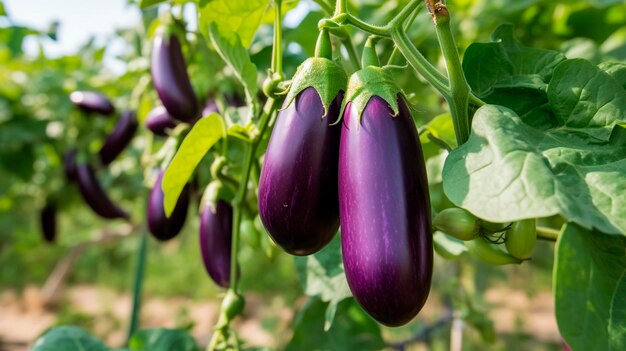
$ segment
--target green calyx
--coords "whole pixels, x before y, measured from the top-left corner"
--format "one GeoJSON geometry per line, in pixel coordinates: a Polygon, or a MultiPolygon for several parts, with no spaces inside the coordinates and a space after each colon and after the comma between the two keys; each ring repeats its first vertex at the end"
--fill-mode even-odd
{"type": "Polygon", "coordinates": [[[338,63],[328,59],[319,57],[311,57],[302,63],[298,68],[292,80],[285,99],[285,103],[282,110],[287,109],[299,93],[309,87],[313,87],[319,94],[324,110],[324,115],[321,117],[326,117],[330,105],[340,91],[345,91],[347,83],[347,78],[345,73],[338,63]]]}
{"type": "Polygon", "coordinates": [[[358,113],[359,123],[364,110],[371,97],[377,96],[385,100],[389,105],[393,112],[393,116],[397,116],[399,112],[398,102],[397,101],[399,93],[406,99],[405,94],[396,83],[396,75],[405,70],[406,67],[388,65],[384,67],[368,66],[352,74],[349,80],[346,95],[341,106],[340,116],[343,116],[345,108],[349,102],[352,102],[352,108],[356,108],[358,113]]]}
{"type": "Polygon", "coordinates": [[[234,195],[231,190],[227,187],[219,180],[212,180],[207,186],[203,194],[202,199],[200,204],[199,213],[201,213],[208,204],[212,212],[215,212],[216,208],[217,201],[221,199],[225,200],[230,202],[234,195]]]}

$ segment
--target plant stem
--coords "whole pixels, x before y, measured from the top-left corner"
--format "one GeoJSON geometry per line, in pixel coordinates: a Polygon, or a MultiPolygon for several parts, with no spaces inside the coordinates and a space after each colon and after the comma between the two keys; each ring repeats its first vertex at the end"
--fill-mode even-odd
{"type": "Polygon", "coordinates": [[[360,63],[360,61],[354,45],[352,41],[350,36],[341,39],[341,43],[345,48],[348,54],[349,59],[355,70],[359,70],[361,68],[360,63]]]}
{"type": "Polygon", "coordinates": [[[127,337],[126,346],[129,343],[131,338],[138,328],[138,322],[141,304],[141,293],[143,280],[144,276],[147,251],[147,231],[146,227],[142,227],[140,235],[141,235],[139,245],[137,249],[137,260],[133,285],[132,302],[132,306],[130,320],[127,337]]]}
{"type": "Polygon", "coordinates": [[[273,47],[272,62],[271,69],[274,74],[277,74],[281,77],[283,77],[282,59],[282,14],[281,10],[282,4],[282,0],[274,0],[275,9],[274,28],[273,47]]]}
{"type": "Polygon", "coordinates": [[[337,16],[341,14],[347,14],[347,0],[336,0],[335,10],[334,12],[334,16],[337,16]]]}
{"type": "Polygon", "coordinates": [[[333,8],[331,4],[325,0],[314,0],[315,3],[317,3],[325,14],[327,16],[331,16],[333,13],[333,8]]]}
{"type": "Polygon", "coordinates": [[[452,117],[458,146],[466,142],[469,137],[470,130],[469,126],[468,105],[470,90],[463,71],[453,35],[450,26],[450,16],[446,6],[438,2],[434,8],[427,4],[435,23],[437,35],[447,68],[449,77],[449,87],[452,95],[446,98],[449,106],[452,117]]]}
{"type": "Polygon", "coordinates": [[[557,241],[558,237],[559,237],[560,231],[552,228],[546,227],[538,226],[536,227],[537,237],[538,239],[548,241],[553,241],[553,242],[557,241]]]}

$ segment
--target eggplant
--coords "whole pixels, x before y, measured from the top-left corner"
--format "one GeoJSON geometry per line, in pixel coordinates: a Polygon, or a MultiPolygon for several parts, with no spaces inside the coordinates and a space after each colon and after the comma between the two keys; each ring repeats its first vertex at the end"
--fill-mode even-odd
{"type": "Polygon", "coordinates": [[[129,214],[117,206],[108,196],[98,181],[94,168],[88,164],[77,164],[76,169],[76,180],[78,184],[80,193],[85,201],[97,215],[107,219],[113,219],[120,218],[128,220],[130,218],[129,214]]]}
{"type": "Polygon", "coordinates": [[[75,106],[86,112],[91,113],[95,113],[106,116],[113,114],[115,110],[113,105],[110,100],[103,95],[99,93],[88,91],[75,91],[70,94],[70,99],[75,106]]]}
{"type": "Polygon", "coordinates": [[[65,176],[67,181],[71,182],[76,180],[76,160],[77,150],[73,148],[65,152],[63,159],[65,176]]]}
{"type": "Polygon", "coordinates": [[[216,284],[224,288],[228,287],[230,283],[231,254],[232,234],[233,210],[230,204],[223,200],[219,199],[214,204],[207,202],[202,211],[200,221],[199,236],[199,240],[202,258],[206,270],[209,275],[216,284]]]}
{"type": "Polygon", "coordinates": [[[181,230],[186,220],[189,202],[189,185],[185,185],[180,195],[176,205],[170,217],[167,217],[164,210],[164,193],[162,189],[162,183],[164,171],[160,171],[156,181],[149,195],[147,207],[147,222],[150,233],[157,239],[161,241],[169,240],[176,236],[181,230]]]}
{"type": "Polygon", "coordinates": [[[298,94],[294,103],[278,115],[266,152],[259,182],[258,207],[261,220],[274,242],[290,254],[297,255],[308,255],[318,251],[331,241],[339,226],[339,213],[337,176],[340,129],[339,125],[330,125],[337,120],[343,94],[339,93],[329,107],[328,115],[324,117],[324,109],[318,92],[310,86],[298,94]]]}
{"type": "Polygon", "coordinates": [[[358,110],[350,101],[346,107],[343,120],[339,153],[339,196],[343,263],[348,284],[356,300],[374,319],[387,326],[398,326],[407,323],[421,310],[429,294],[433,263],[430,205],[425,167],[421,147],[416,129],[404,99],[398,94],[399,113],[395,117],[391,108],[385,100],[375,95],[368,100],[360,120],[358,110]]]}
{"type": "Polygon", "coordinates": [[[198,118],[201,111],[186,70],[186,66],[178,37],[173,34],[160,33],[155,36],[153,46],[151,65],[151,71],[154,86],[164,106],[172,117],[183,122],[192,123],[198,118]]]}
{"type": "Polygon", "coordinates": [[[113,131],[107,136],[103,145],[99,151],[99,154],[102,164],[107,165],[111,163],[130,143],[138,127],[138,124],[136,116],[134,112],[126,109],[122,114],[113,131]]]}
{"type": "Polygon", "coordinates": [[[46,242],[52,243],[56,240],[57,227],[56,214],[57,210],[55,206],[51,203],[47,203],[41,211],[40,214],[40,220],[43,237],[46,242]]]}
{"type": "Polygon", "coordinates": [[[166,109],[162,106],[158,106],[149,112],[146,118],[146,125],[149,130],[154,134],[160,136],[167,136],[167,130],[175,128],[177,124],[175,120],[170,116],[166,109]]]}

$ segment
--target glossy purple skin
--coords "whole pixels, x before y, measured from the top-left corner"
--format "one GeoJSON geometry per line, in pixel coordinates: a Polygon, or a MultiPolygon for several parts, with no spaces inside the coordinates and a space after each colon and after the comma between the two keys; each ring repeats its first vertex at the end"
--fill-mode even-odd
{"type": "Polygon", "coordinates": [[[327,116],[322,118],[324,112],[320,97],[314,88],[308,88],[299,94],[289,108],[283,111],[278,116],[266,152],[259,182],[258,207],[261,219],[272,239],[288,253],[296,255],[308,255],[318,251],[331,241],[339,226],[339,216],[337,183],[338,152],[340,133],[339,125],[330,126],[337,120],[342,97],[341,93],[331,105],[327,116]]]}
{"type": "Polygon", "coordinates": [[[172,117],[181,121],[189,123],[194,122],[200,115],[200,107],[190,82],[186,69],[186,65],[183,57],[179,40],[175,35],[166,36],[159,34],[154,37],[151,68],[153,83],[155,88],[164,106],[172,117]]]}
{"type": "Polygon", "coordinates": [[[91,113],[95,113],[106,116],[114,113],[114,107],[110,100],[103,95],[95,92],[85,91],[75,91],[70,94],[70,99],[75,106],[86,112],[91,113]]]}
{"type": "Polygon", "coordinates": [[[95,171],[91,165],[87,164],[77,164],[76,169],[76,180],[79,186],[80,193],[85,201],[97,215],[107,219],[113,219],[118,218],[129,219],[129,214],[120,208],[110,199],[101,186],[97,178],[95,171]]]}
{"type": "Polygon", "coordinates": [[[167,130],[175,128],[177,124],[175,120],[170,116],[166,109],[162,106],[158,106],[149,112],[146,118],[145,122],[148,129],[154,134],[160,136],[167,136],[167,130]]]}
{"type": "Polygon", "coordinates": [[[216,284],[224,288],[229,286],[230,280],[232,229],[233,210],[230,204],[223,200],[218,200],[214,207],[209,204],[205,205],[200,217],[199,240],[203,262],[206,270],[209,275],[216,284]]]}
{"type": "Polygon", "coordinates": [[[147,210],[147,222],[150,233],[157,239],[163,241],[169,240],[175,237],[181,230],[186,220],[189,202],[189,186],[187,185],[183,188],[173,212],[169,218],[166,216],[163,205],[164,201],[164,193],[162,189],[162,182],[164,171],[160,171],[156,181],[149,195],[147,210]]]}
{"type": "Polygon", "coordinates": [[[134,136],[138,127],[138,124],[136,116],[134,112],[128,110],[123,112],[113,131],[107,136],[105,141],[99,152],[100,159],[103,165],[107,165],[111,163],[130,143],[134,136]]]}
{"type": "Polygon", "coordinates": [[[41,210],[40,215],[40,220],[43,237],[45,241],[51,243],[55,241],[56,235],[56,228],[57,224],[56,219],[56,207],[50,204],[46,204],[46,206],[41,210]]]}
{"type": "Polygon", "coordinates": [[[416,129],[406,104],[402,98],[398,98],[400,113],[394,118],[390,108],[384,100],[375,96],[370,99],[364,110],[360,126],[357,113],[350,102],[346,108],[343,121],[339,157],[339,193],[343,263],[348,284],[355,298],[365,311],[382,324],[389,326],[400,326],[410,321],[422,308],[429,294],[433,262],[433,248],[431,231],[429,198],[424,160],[416,129]]]}
{"type": "Polygon", "coordinates": [[[64,171],[66,179],[69,183],[76,180],[76,161],[77,149],[70,149],[65,153],[63,158],[64,166],[64,171]]]}

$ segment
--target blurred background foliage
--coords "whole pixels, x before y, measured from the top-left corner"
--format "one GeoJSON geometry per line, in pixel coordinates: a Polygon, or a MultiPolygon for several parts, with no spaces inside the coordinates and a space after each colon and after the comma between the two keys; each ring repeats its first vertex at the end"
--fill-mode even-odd
{"type": "MultiPolygon", "coordinates": [[[[0,268],[0,289],[23,289],[26,285],[42,285],[54,266],[73,245],[93,237],[104,230],[119,231],[120,223],[103,221],[86,208],[75,187],[66,185],[62,168],[62,154],[74,144],[91,151],[98,149],[106,133],[112,129],[115,119],[87,118],[71,106],[68,96],[73,90],[94,90],[107,94],[119,111],[132,107],[138,109],[140,121],[156,105],[157,97],[150,89],[148,60],[152,33],[158,21],[157,6],[142,11],[142,21],[131,27],[117,29],[114,36],[127,44],[117,58],[126,65],[119,73],[103,64],[103,56],[109,48],[91,39],[70,56],[46,57],[43,42],[56,39],[59,22],[45,30],[30,28],[14,22],[0,0],[0,268]],[[60,208],[58,241],[49,246],[41,238],[38,215],[46,201],[54,201],[60,208]],[[41,47],[36,55],[24,53],[25,38],[35,38],[41,47]]],[[[515,34],[524,46],[560,50],[569,58],[582,57],[596,63],[606,60],[626,61],[626,4],[618,0],[449,0],[454,29],[461,53],[472,42],[487,42],[494,28],[504,23],[514,23],[515,34]]],[[[550,289],[552,246],[542,242],[532,261],[519,267],[501,269],[459,261],[436,260],[432,294],[439,300],[439,308],[431,315],[400,329],[383,328],[382,334],[388,344],[409,338],[429,323],[435,322],[446,313],[446,300],[453,296],[457,269],[470,270],[477,304],[482,308],[487,305],[481,293],[488,287],[504,286],[508,291],[517,289],[532,295],[550,289]]],[[[162,297],[181,296],[196,300],[215,299],[219,291],[204,273],[197,245],[198,218],[192,210],[182,234],[172,242],[162,245],[150,240],[144,295],[162,297]]],[[[301,349],[321,332],[325,304],[316,299],[303,303],[293,258],[281,252],[269,257],[246,245],[241,256],[243,289],[269,297],[280,297],[284,305],[302,307],[289,349],[301,349]]],[[[124,292],[129,290],[138,238],[133,237],[87,248],[69,275],[70,284],[92,284],[124,292]]],[[[139,134],[128,149],[109,168],[100,170],[100,178],[112,197],[132,213],[133,222],[140,223],[145,199],[144,172],[139,162],[149,131],[141,127],[139,134]]],[[[217,93],[242,94],[216,55],[201,36],[189,35],[188,59],[190,76],[197,94],[206,97],[217,93]]],[[[297,9],[285,15],[302,18],[297,25],[285,28],[285,71],[289,77],[303,59],[312,54],[317,33],[316,24],[325,15],[314,2],[302,0],[297,9]]],[[[419,127],[447,110],[440,97],[408,69],[400,83],[410,95],[419,127]]],[[[327,337],[321,337],[330,349],[345,349],[351,341],[340,338],[345,328],[380,328],[369,319],[355,325],[354,321],[365,317],[350,299],[337,306],[344,316],[354,315],[350,321],[336,320],[327,337]]],[[[410,30],[410,37],[427,58],[443,69],[441,54],[429,15],[423,10],[410,30]]],[[[407,1],[352,0],[349,6],[354,14],[375,23],[387,23],[398,7],[407,1]]],[[[260,72],[266,72],[271,58],[272,27],[265,23],[259,30],[250,49],[251,57],[260,72]]],[[[497,337],[492,349],[559,349],[559,344],[535,345],[532,335],[518,334],[497,337]]],[[[476,321],[475,326],[486,325],[471,332],[466,350],[483,350],[480,334],[490,331],[489,320],[476,321]]],[[[447,327],[432,331],[430,338],[433,350],[447,349],[450,331],[447,327]]],[[[62,310],[58,322],[88,324],[81,315],[62,310]]],[[[266,325],[279,344],[288,340],[273,322],[266,325]]],[[[379,51],[384,60],[391,52],[391,42],[382,40],[379,51]]],[[[359,52],[366,36],[353,30],[355,43],[359,52]]],[[[377,348],[382,341],[373,340],[368,347],[377,348]]],[[[353,70],[346,59],[346,70],[353,70]]],[[[127,6],[138,6],[131,0],[127,6]]]]}

